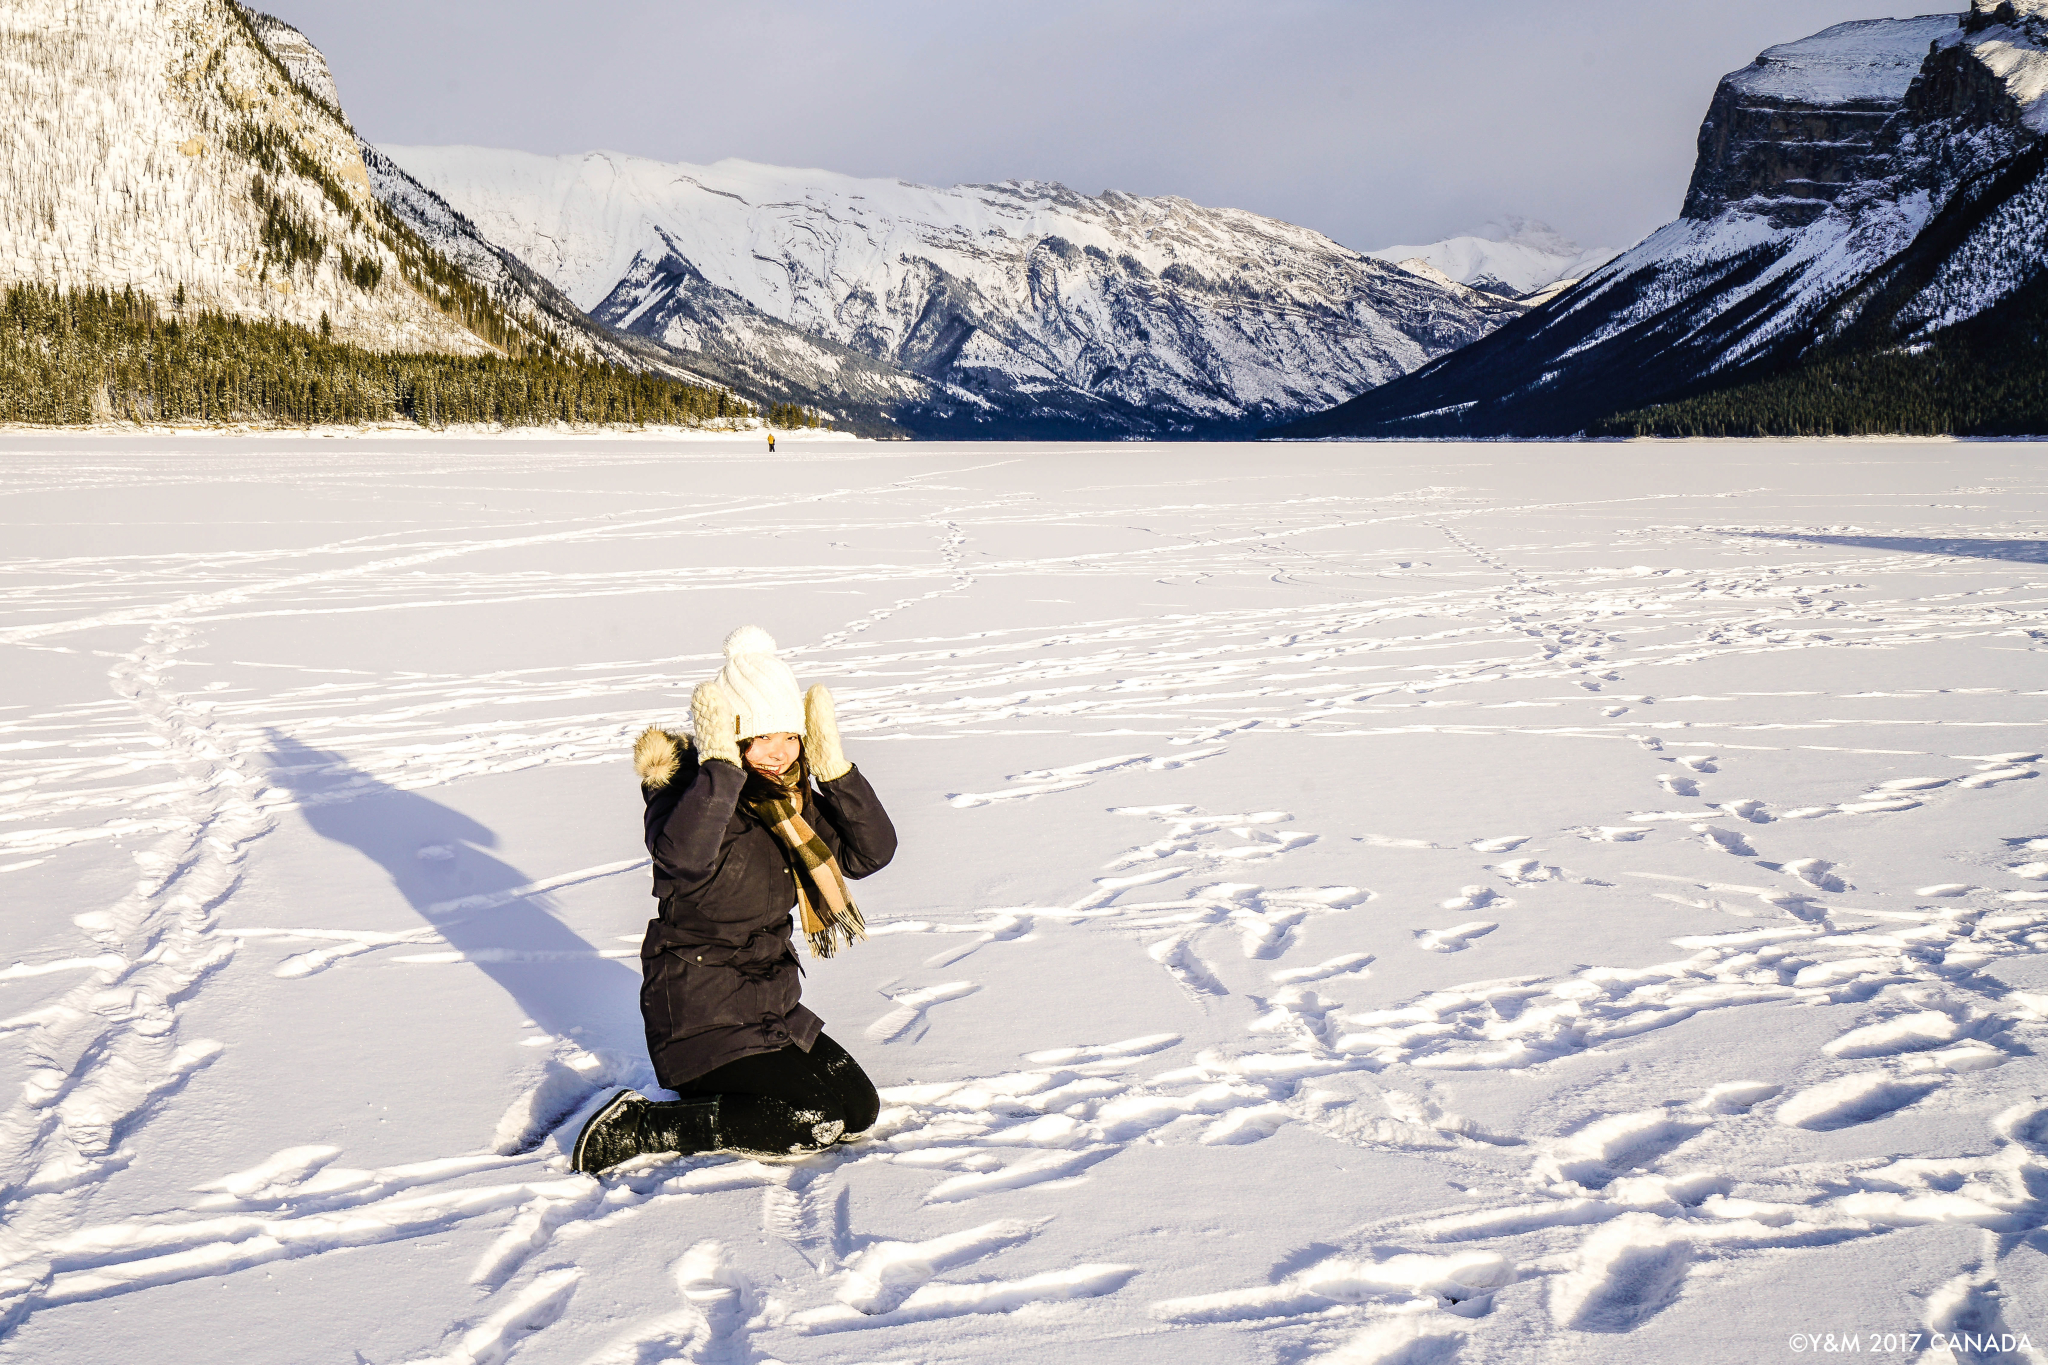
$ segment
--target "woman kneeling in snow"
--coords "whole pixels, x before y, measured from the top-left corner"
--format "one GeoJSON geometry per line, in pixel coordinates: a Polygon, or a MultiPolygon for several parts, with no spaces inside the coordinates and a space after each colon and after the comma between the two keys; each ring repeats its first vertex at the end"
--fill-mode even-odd
{"type": "Polygon", "coordinates": [[[731,1150],[773,1155],[816,1150],[868,1129],[879,1111],[877,1091],[851,1055],[821,1031],[822,1020],[800,1003],[800,968],[792,943],[792,901],[816,958],[830,957],[866,931],[845,883],[884,868],[897,848],[894,828],[867,780],[843,757],[830,694],[821,684],[803,695],[765,630],[747,625],[727,637],[723,670],[696,688],[691,702],[695,741],[651,728],[636,741],[634,757],[646,804],[645,829],[660,907],[643,943],[642,1011],[656,1078],[684,1098],[660,1104],[623,1090],[588,1122],[573,1149],[576,1170],[596,1172],[643,1153],[731,1150]]]}

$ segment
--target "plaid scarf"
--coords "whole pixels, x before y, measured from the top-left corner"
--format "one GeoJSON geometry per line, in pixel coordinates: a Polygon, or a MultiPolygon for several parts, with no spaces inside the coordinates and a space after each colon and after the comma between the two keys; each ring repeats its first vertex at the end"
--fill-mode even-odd
{"type": "Polygon", "coordinates": [[[830,848],[803,818],[804,795],[808,784],[807,765],[800,759],[779,779],[770,779],[750,769],[740,803],[769,829],[782,846],[795,880],[801,924],[816,958],[831,958],[842,947],[867,937],[864,919],[849,893],[843,874],[830,848]]]}

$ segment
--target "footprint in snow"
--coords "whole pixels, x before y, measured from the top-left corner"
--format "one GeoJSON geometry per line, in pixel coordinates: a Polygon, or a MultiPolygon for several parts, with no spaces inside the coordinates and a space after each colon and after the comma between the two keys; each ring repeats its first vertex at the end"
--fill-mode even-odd
{"type": "Polygon", "coordinates": [[[1327,980],[1339,976],[1365,973],[1374,956],[1368,953],[1355,953],[1334,958],[1311,967],[1283,970],[1272,973],[1270,979],[1276,983],[1300,985],[1327,980]]]}
{"type": "MultiPolygon", "coordinates": [[[[851,1262],[835,1295],[839,1303],[859,1314],[870,1317],[894,1312],[941,1272],[963,1266],[1032,1239],[1050,1219],[1032,1221],[1004,1220],[916,1243],[885,1241],[872,1243],[851,1262]]],[[[806,1327],[849,1321],[844,1313],[829,1310],[806,1316],[806,1327]]]]}
{"type": "Polygon", "coordinates": [[[2029,1100],[1998,1116],[1993,1125],[2001,1134],[2022,1145],[2039,1152],[2048,1153],[2048,1107],[2029,1100]]]}
{"type": "Polygon", "coordinates": [[[1850,885],[1834,872],[1835,864],[1819,858],[1808,858],[1785,863],[1781,870],[1800,879],[1817,889],[1832,893],[1840,893],[1850,889],[1850,885]]]}
{"type": "Polygon", "coordinates": [[[1774,822],[1774,817],[1766,811],[1764,802],[1751,798],[1721,804],[1717,808],[1726,814],[1755,824],[1765,824],[1774,822]]]}
{"type": "Polygon", "coordinates": [[[873,1042],[893,1042],[902,1037],[922,1021],[931,1006],[973,994],[981,988],[976,982],[961,981],[901,993],[888,997],[896,1007],[867,1027],[863,1035],[873,1042]]]}
{"type": "Polygon", "coordinates": [[[1498,928],[1498,923],[1475,921],[1437,930],[1415,931],[1417,946],[1426,951],[1448,954],[1458,952],[1468,948],[1473,940],[1491,933],[1498,928]]]}
{"type": "MultiPolygon", "coordinates": [[[[1025,1060],[1041,1065],[1063,1065],[1125,1059],[1148,1055],[1173,1046],[1182,1041],[1182,1035],[1168,1033],[1151,1035],[1109,1044],[1089,1045],[1035,1052],[1026,1055],[1025,1060]]],[[[1359,955],[1369,961],[1370,955],[1359,955]]]]}
{"type": "Polygon", "coordinates": [[[1740,832],[1705,825],[1694,826],[1702,835],[1704,842],[1727,853],[1746,858],[1757,856],[1757,852],[1740,832]]]}
{"type": "Polygon", "coordinates": [[[1851,1030],[1826,1045],[1822,1050],[1832,1056],[1848,1059],[1870,1059],[1933,1050],[1961,1040],[1974,1031],[1972,1025],[1937,1011],[1924,1011],[1893,1018],[1851,1030]]]}
{"type": "Polygon", "coordinates": [[[1458,896],[1446,899],[1440,903],[1440,908],[1453,912],[1466,912],[1490,908],[1499,909],[1510,907],[1513,902],[1492,889],[1482,885],[1471,885],[1463,888],[1458,896]]]}
{"type": "Polygon", "coordinates": [[[1652,832],[1650,828],[1633,826],[1613,827],[1600,827],[1586,826],[1573,828],[1563,831],[1590,842],[1639,842],[1652,832]]]}
{"type": "Polygon", "coordinates": [[[1890,780],[1878,784],[1872,789],[1876,792],[1891,793],[1910,791],[1932,790],[1949,784],[1951,779],[1935,777],[1921,777],[1890,780]]]}
{"type": "Polygon", "coordinates": [[[1691,1260],[1691,1242],[1684,1231],[1651,1214],[1638,1212],[1625,1215],[1595,1232],[1583,1245],[1571,1268],[1556,1281],[1551,1298],[1552,1316],[1559,1326],[1581,1331],[1612,1333],[1629,1332],[1678,1300],[1691,1260]]]}
{"type": "Polygon", "coordinates": [[[1549,882],[1599,886],[1606,886],[1611,884],[1575,875],[1556,865],[1544,864],[1535,858],[1494,865],[1488,869],[1514,885],[1523,886],[1549,882]]]}
{"type": "Polygon", "coordinates": [[[1804,1089],[1779,1105],[1775,1117],[1780,1124],[1815,1131],[1833,1131],[1873,1121],[1916,1103],[1937,1088],[1938,1081],[1923,1078],[1909,1079],[1886,1073],[1848,1076],[1804,1089]]]}
{"type": "MultiPolygon", "coordinates": [[[[613,1340],[589,1365],[634,1365],[653,1360],[679,1360],[689,1362],[743,1361],[754,1358],[747,1341],[750,1323],[759,1309],[758,1294],[749,1280],[734,1268],[722,1244],[708,1240],[696,1243],[676,1264],[672,1272],[684,1307],[613,1340]]],[[[494,1353],[486,1359],[504,1359],[502,1354],[494,1353]]]]}
{"type": "Polygon", "coordinates": [[[1714,1114],[1734,1114],[1746,1112],[1757,1104],[1781,1094],[1782,1087],[1771,1083],[1755,1081],[1738,1081],[1714,1085],[1695,1102],[1698,1108],[1714,1114]]]}
{"type": "Polygon", "coordinates": [[[1599,1119],[1574,1133],[1548,1144],[1548,1150],[1532,1169],[1535,1177],[1548,1182],[1570,1181],[1591,1189],[1604,1188],[1627,1171],[1648,1167],[1707,1128],[1711,1119],[1657,1109],[1614,1115],[1599,1119]]]}

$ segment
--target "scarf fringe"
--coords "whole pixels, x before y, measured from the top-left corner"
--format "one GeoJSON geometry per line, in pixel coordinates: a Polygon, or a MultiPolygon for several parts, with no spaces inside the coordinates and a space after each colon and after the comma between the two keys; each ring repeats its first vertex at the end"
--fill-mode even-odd
{"type": "Polygon", "coordinates": [[[856,941],[865,941],[868,936],[864,918],[858,907],[849,900],[845,912],[836,923],[824,924],[814,931],[808,927],[808,921],[817,918],[808,904],[803,906],[806,922],[806,935],[815,958],[827,959],[856,941]]]}

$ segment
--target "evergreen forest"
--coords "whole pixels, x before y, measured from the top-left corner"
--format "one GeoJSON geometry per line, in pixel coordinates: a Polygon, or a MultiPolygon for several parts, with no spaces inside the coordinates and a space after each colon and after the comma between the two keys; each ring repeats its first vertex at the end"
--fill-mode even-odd
{"type": "Polygon", "coordinates": [[[0,422],[65,425],[111,420],[214,423],[248,421],[309,425],[406,419],[428,426],[477,423],[514,426],[556,423],[693,425],[755,415],[752,407],[726,392],[548,354],[466,357],[435,354],[382,354],[326,339],[304,328],[201,311],[167,310],[134,291],[60,290],[40,285],[15,285],[0,304],[0,422]]]}
{"type": "Polygon", "coordinates": [[[2048,432],[2048,276],[2042,277],[1987,312],[1944,331],[1923,346],[1825,347],[1788,372],[1657,406],[1620,413],[1589,428],[1592,436],[1724,437],[1898,435],[2020,436],[2048,432]]]}
{"type": "Polygon", "coordinates": [[[772,404],[767,410],[765,420],[769,426],[785,429],[816,429],[826,425],[817,409],[793,403],[772,404]]]}

